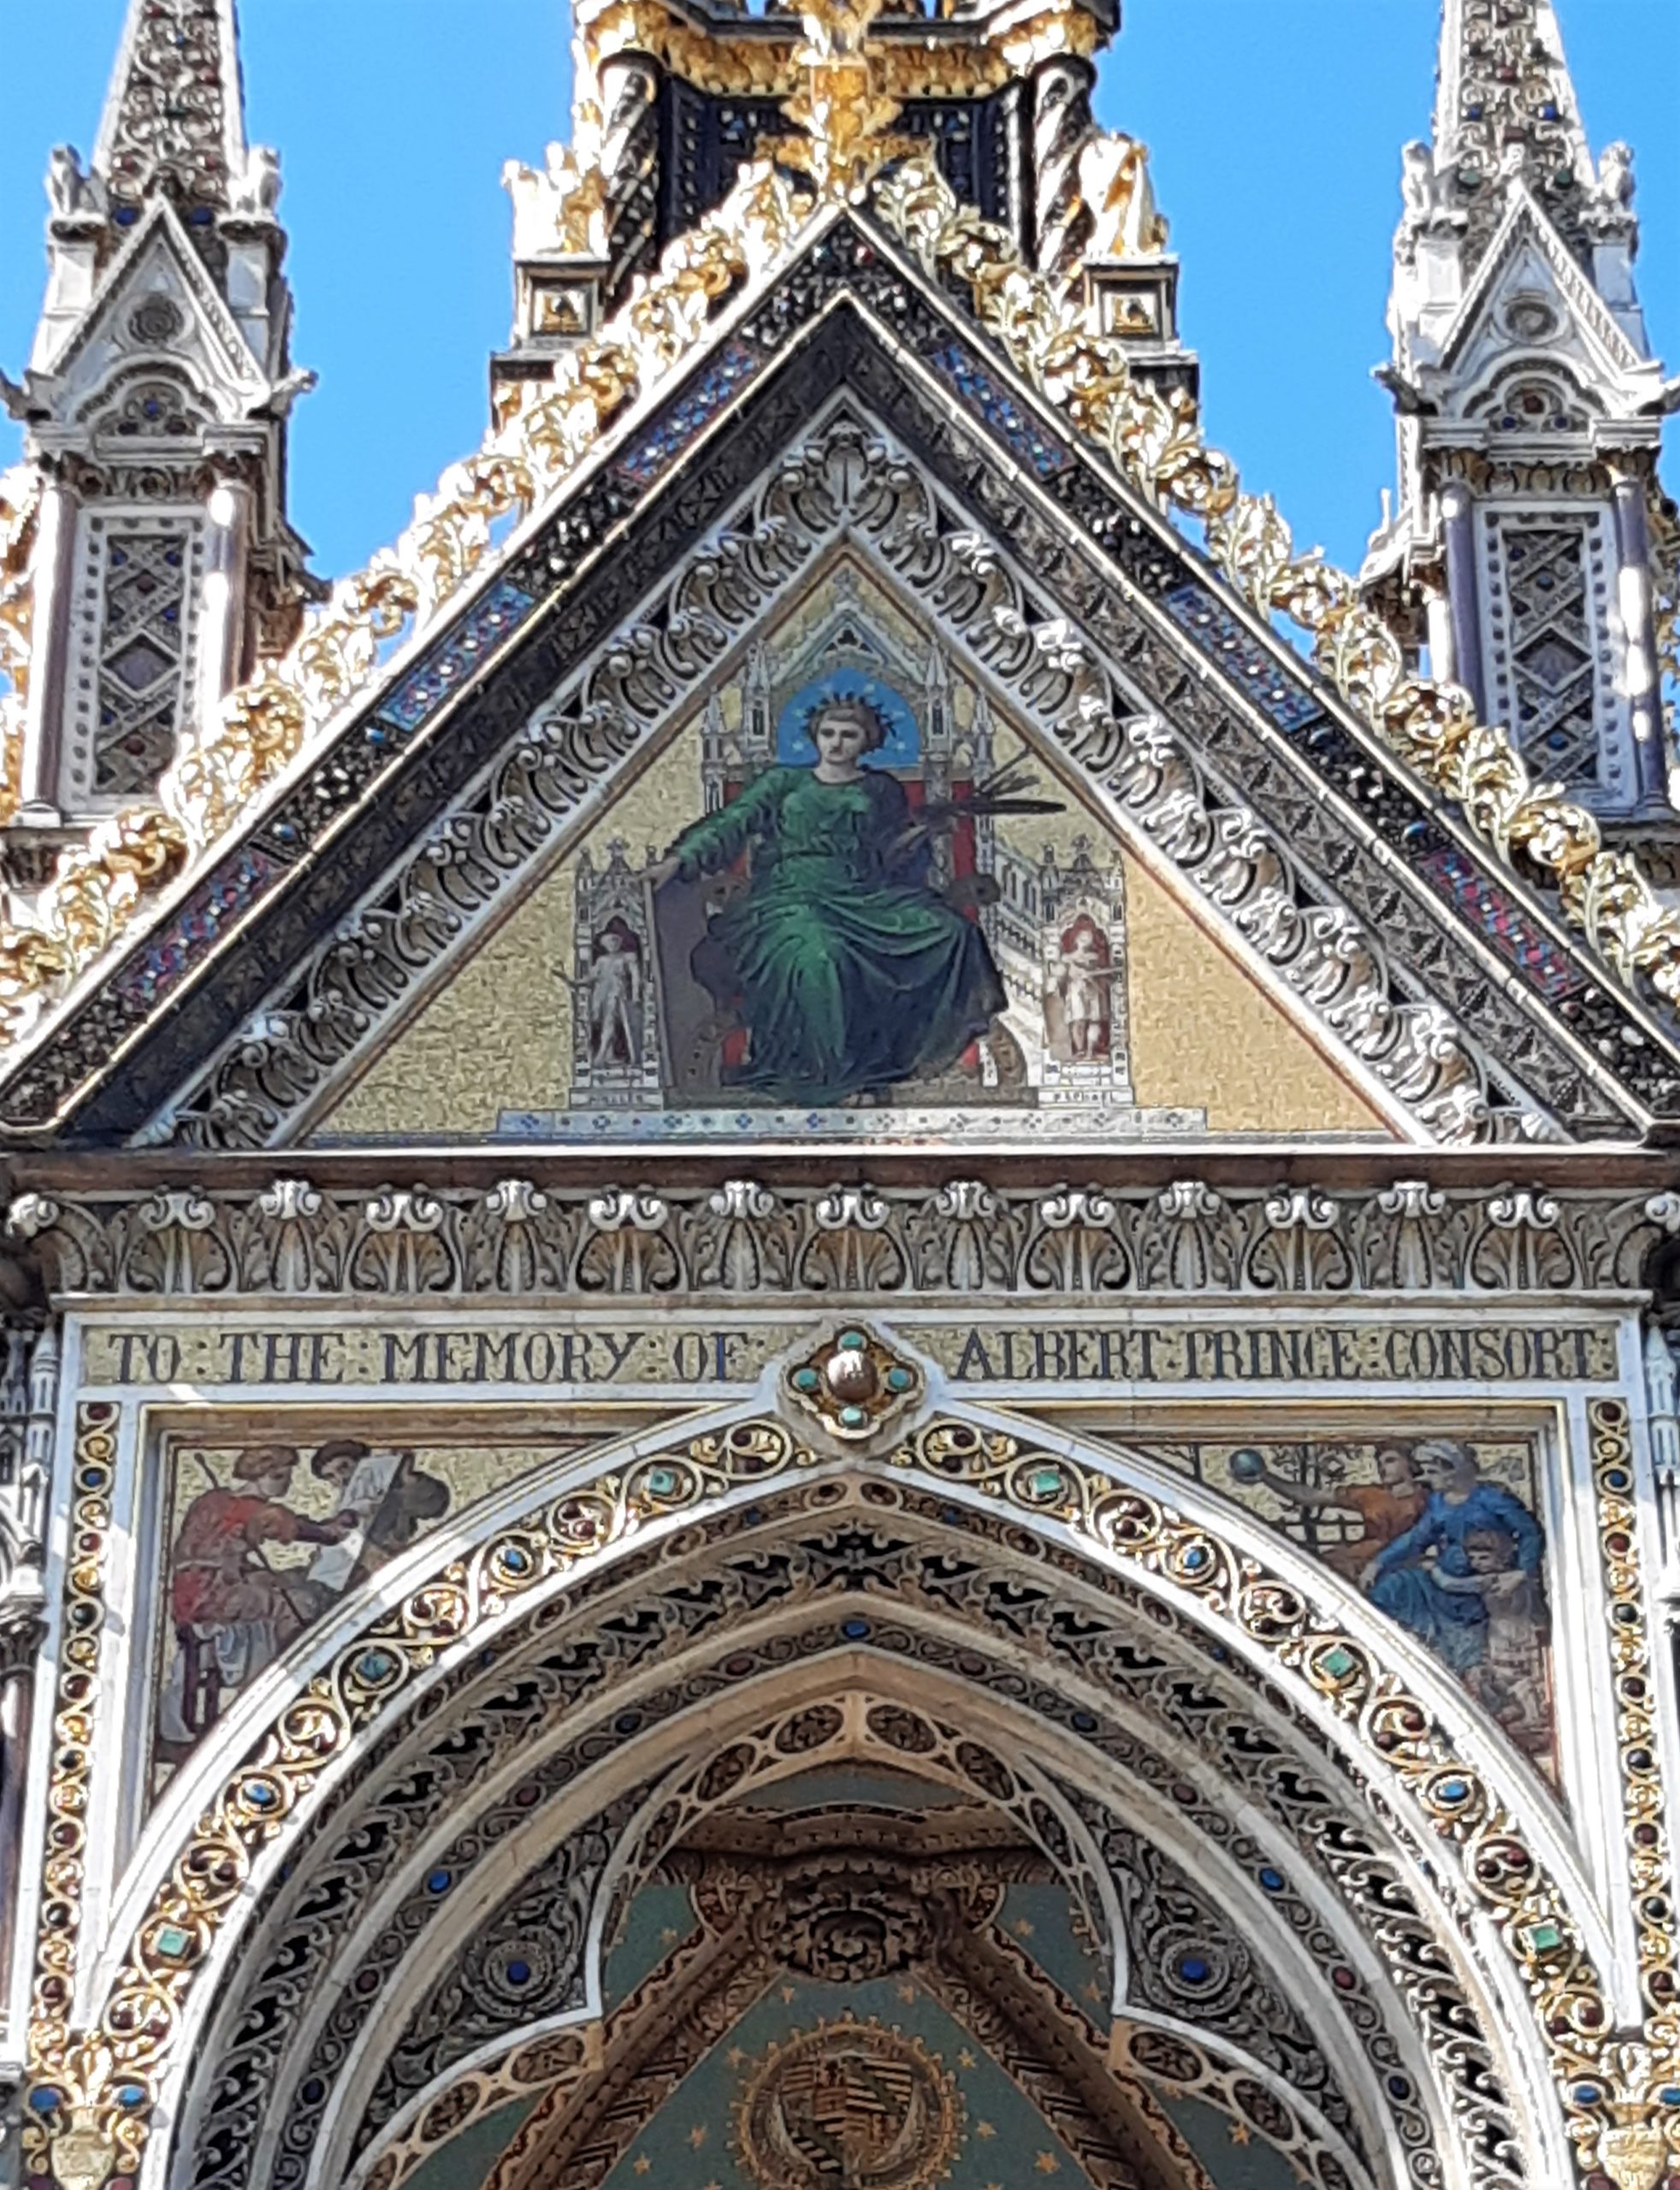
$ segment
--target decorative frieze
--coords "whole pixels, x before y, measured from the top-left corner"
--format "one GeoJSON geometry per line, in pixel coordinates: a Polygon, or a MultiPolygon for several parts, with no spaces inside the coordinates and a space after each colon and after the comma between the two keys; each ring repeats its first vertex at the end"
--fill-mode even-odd
{"type": "MultiPolygon", "coordinates": [[[[27,1193],[14,1200],[5,1219],[9,1237],[38,1256],[54,1293],[147,1299],[251,1296],[464,1299],[786,1296],[1127,1296],[1559,1293],[1636,1288],[1653,1247],[1680,1231],[1680,1197],[1508,1187],[1482,1193],[1449,1192],[1417,1179],[1356,1189],[1217,1187],[1191,1177],[1158,1187],[1010,1189],[973,1178],[928,1186],[769,1186],[748,1179],[665,1192],[548,1187],[512,1177],[488,1187],[328,1188],[293,1175],[251,1193],[162,1187],[140,1198],[27,1193]]],[[[698,1356],[680,1374],[707,1373],[698,1356]]]]}

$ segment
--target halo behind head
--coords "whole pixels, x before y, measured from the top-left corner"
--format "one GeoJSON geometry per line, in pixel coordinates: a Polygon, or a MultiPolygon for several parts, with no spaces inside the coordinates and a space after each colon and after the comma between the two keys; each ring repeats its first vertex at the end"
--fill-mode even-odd
{"type": "Polygon", "coordinates": [[[802,726],[807,737],[814,747],[818,725],[825,717],[838,714],[859,722],[865,732],[864,752],[879,750],[887,742],[892,727],[884,712],[862,694],[838,694],[814,702],[806,714],[802,726]]]}

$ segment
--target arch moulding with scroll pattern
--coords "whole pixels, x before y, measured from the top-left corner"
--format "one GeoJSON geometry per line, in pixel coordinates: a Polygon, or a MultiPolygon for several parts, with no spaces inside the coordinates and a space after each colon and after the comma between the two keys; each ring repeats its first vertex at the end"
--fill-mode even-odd
{"type": "MultiPolygon", "coordinates": [[[[825,1460],[773,1419],[741,1419],[660,1453],[607,1453],[504,1497],[446,1562],[431,1543],[404,1574],[410,1593],[308,1669],[307,1687],[270,1711],[237,1772],[194,1779],[170,1814],[197,1820],[179,1846],[153,1858],[124,1894],[112,1935],[117,1950],[94,1975],[105,2042],[94,2047],[68,2027],[43,2033],[37,2081],[96,2102],[122,2079],[127,2149],[147,2186],[167,2181],[167,2138],[148,2136],[154,2109],[184,2128],[201,2107],[193,2063],[216,2075],[217,2045],[204,2042],[213,2003],[232,2001],[282,1879],[308,1880],[322,1821],[352,1814],[357,1783],[476,1678],[507,1675],[543,1637],[669,1561],[705,1565],[827,1510],[861,1522],[906,1517],[959,1557],[979,1532],[1024,1569],[1130,1608],[1145,1630],[1174,1638],[1178,1672],[1240,1694],[1353,1816],[1435,1935],[1436,1954],[1482,2033],[1529,2153],[1489,2172],[1488,2124],[1505,2105],[1443,2092],[1439,2109],[1463,2144],[1458,2166],[1466,2184],[1550,2180],[1567,2161],[1554,2080],[1567,2070],[1572,2042],[1606,2026],[1611,1955],[1561,1835],[1494,1743],[1469,1761],[1444,1729],[1459,1721],[1435,1676],[1340,1584],[1233,1514],[1114,1453],[1038,1444],[980,1417],[923,1426],[878,1461],[825,1460]]],[[[1065,1640],[1051,1684],[1030,1689],[1038,1699],[1070,1691],[1065,1640]]],[[[934,1607],[948,1626],[961,1591],[953,1582],[934,1607]]],[[[1056,1733],[1094,1741],[1097,1714],[1056,1733]]],[[[643,1775],[671,1763],[670,1750],[643,1762],[643,1775]]]]}

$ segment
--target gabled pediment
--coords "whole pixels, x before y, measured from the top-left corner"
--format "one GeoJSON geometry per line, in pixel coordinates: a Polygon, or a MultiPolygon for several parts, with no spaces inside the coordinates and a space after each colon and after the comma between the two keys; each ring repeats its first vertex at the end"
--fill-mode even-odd
{"type": "MultiPolygon", "coordinates": [[[[1187,1138],[1213,1133],[1405,1135],[1409,1120],[1377,1071],[1340,1055],[1303,999],[1210,918],[1208,903],[1115,801],[1097,796],[1018,709],[1007,662],[984,663],[938,612],[976,559],[960,550],[920,600],[878,538],[840,527],[784,604],[762,603],[754,631],[655,725],[640,766],[628,757],[575,830],[553,830],[530,861],[443,946],[383,1047],[360,1036],[290,1126],[313,1140],[701,1138],[729,1127],[739,1139],[954,1134],[1060,1141],[1187,1138]],[[811,732],[825,708],[850,705],[881,739],[855,791],[816,780],[811,732]],[[789,790],[779,814],[731,852],[731,815],[778,780],[789,790]],[[981,1003],[974,1027],[940,1027],[952,986],[977,987],[996,974],[998,994],[981,1003]],[[955,810],[892,871],[891,839],[944,802],[955,810]],[[691,845],[697,871],[655,885],[648,872],[671,843],[691,845]],[[831,975],[837,993],[803,1029],[800,986],[831,975]],[[854,796],[879,809],[874,842],[850,840],[854,796]],[[849,1084],[817,1086],[831,1041],[849,1084]],[[748,969],[744,995],[731,952],[780,962],[748,969]],[[925,976],[902,973],[908,952],[928,957],[925,976]],[[1016,785],[989,814],[987,784],[1016,785]],[[867,1078],[881,1054],[895,1061],[884,1082],[867,1078]]],[[[921,512],[939,506],[902,453],[843,404],[801,444],[808,467],[868,457],[849,499],[852,512],[893,467],[921,512]]],[[[463,855],[493,811],[505,842],[535,808],[505,761],[444,838],[463,855]]],[[[198,1104],[274,1086],[245,1044],[211,1078],[198,1104]]],[[[406,867],[398,892],[406,907],[441,897],[467,862],[438,866],[435,853],[406,867]]],[[[358,924],[364,944],[387,932],[376,894],[358,924]]],[[[540,736],[557,730],[574,697],[563,693],[535,725],[540,736]]]]}
{"type": "Polygon", "coordinates": [[[148,366],[165,367],[190,383],[208,421],[238,424],[273,397],[274,388],[237,322],[215,287],[168,199],[154,199],[110,264],[69,340],[47,371],[31,371],[25,382],[29,404],[50,413],[52,424],[40,429],[44,444],[50,445],[53,429],[85,427],[104,403],[114,382],[128,380],[148,366]]]}
{"type": "MultiPolygon", "coordinates": [[[[66,1003],[0,1097],[12,1131],[66,1128],[86,1139],[280,1147],[347,1120],[452,980],[488,962],[571,861],[571,950],[524,969],[532,1015],[577,981],[576,861],[605,873],[616,833],[638,861],[665,831],[632,834],[624,805],[737,707],[754,647],[802,614],[805,646],[845,645],[847,607],[817,581],[848,567],[875,601],[880,659],[940,654],[1006,737],[1018,740],[1091,837],[1180,922],[1186,962],[1205,946],[1328,1089],[1316,1129],[1384,1131],[1423,1139],[1628,1137],[1672,1086],[1672,1060],[1645,1035],[1608,1053],[1641,1055],[1644,1091],[1614,1078],[1581,1031],[1624,1011],[1538,899],[1502,870],[1156,514],[1074,441],[979,332],[851,216],[815,225],[805,251],[725,313],[655,402],[629,416],[441,616],[136,933],[97,986],[66,1003]]],[[[899,695],[923,732],[934,680],[899,695]]],[[[964,1051],[961,1070],[1014,1072],[964,1051]]],[[[675,802],[665,843],[695,817],[675,802]]],[[[726,769],[717,790],[725,804],[745,784],[726,769]]],[[[947,1086],[932,1108],[966,1113],[947,1086]]]]}
{"type": "Polygon", "coordinates": [[[1512,189],[1510,205],[1444,337],[1439,359],[1418,372],[1418,387],[1426,396],[1446,390],[1452,416],[1478,410],[1478,398],[1514,363],[1554,368],[1559,381],[1580,389],[1587,411],[1622,419],[1636,416],[1659,396],[1663,384],[1660,366],[1635,346],[1527,186],[1512,189]]]}

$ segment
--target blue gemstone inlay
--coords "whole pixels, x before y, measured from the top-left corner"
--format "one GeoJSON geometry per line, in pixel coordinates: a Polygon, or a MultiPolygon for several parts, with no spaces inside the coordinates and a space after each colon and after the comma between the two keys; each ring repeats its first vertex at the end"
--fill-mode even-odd
{"type": "Polygon", "coordinates": [[[453,1883],[453,1873],[445,1867],[431,1871],[426,1880],[427,1891],[434,1895],[440,1895],[447,1891],[453,1883]]]}
{"type": "Polygon", "coordinates": [[[1283,1875],[1274,1867],[1269,1866],[1262,1868],[1257,1874],[1263,1889],[1271,1893],[1275,1893],[1283,1890],[1285,1884],[1283,1875]]]}
{"type": "Polygon", "coordinates": [[[928,361],[953,388],[967,405],[1002,436],[1040,478],[1049,478],[1068,470],[1074,461],[1071,454],[1038,431],[1013,397],[996,382],[961,345],[951,343],[932,353],[928,361]]]}
{"type": "Polygon", "coordinates": [[[1164,600],[1168,611],[1204,652],[1253,700],[1278,727],[1293,734],[1322,715],[1321,702],[1305,682],[1279,662],[1210,589],[1193,580],[1178,587],[1164,600]]]}
{"type": "Polygon", "coordinates": [[[1210,1966],[1205,1959],[1197,1955],[1186,1955],[1180,1958],[1177,1966],[1179,1975],[1183,1981],[1192,1986],[1198,1986],[1207,1983],[1212,1973],[1210,1966]]]}
{"type": "Polygon", "coordinates": [[[707,423],[757,370],[764,359],[746,344],[737,340],[727,345],[711,368],[648,433],[617,459],[613,471],[639,489],[654,482],[696,436],[707,423]]]}
{"type": "Polygon", "coordinates": [[[866,1619],[855,1617],[841,1622],[840,1633],[846,1639],[855,1640],[866,1638],[871,1632],[870,1623],[866,1619]]]}
{"type": "Polygon", "coordinates": [[[452,629],[447,639],[409,673],[378,710],[380,717],[387,725],[407,733],[416,729],[469,678],[496,645],[520,625],[535,606],[535,598],[507,579],[502,579],[452,629]]]}

